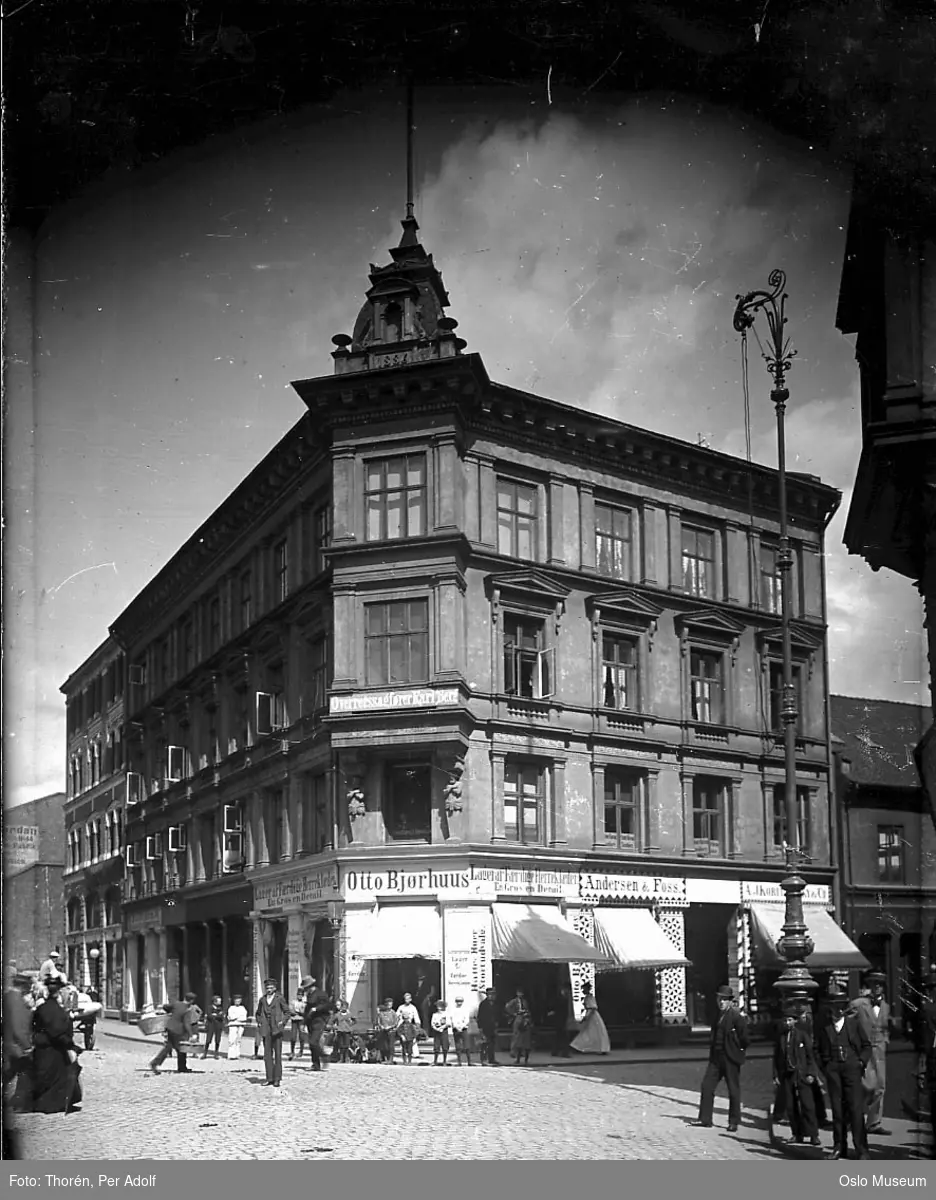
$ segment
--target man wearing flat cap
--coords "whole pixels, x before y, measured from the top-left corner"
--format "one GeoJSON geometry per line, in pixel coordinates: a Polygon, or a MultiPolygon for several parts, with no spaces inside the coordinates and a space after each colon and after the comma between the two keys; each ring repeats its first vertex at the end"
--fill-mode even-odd
{"type": "Polygon", "coordinates": [[[711,1128],[713,1121],[714,1097],[718,1083],[724,1078],[729,1096],[728,1132],[736,1132],[740,1124],[741,1112],[740,1071],[744,1062],[749,1040],[746,1021],[735,1004],[733,989],[722,985],[717,992],[718,1017],[712,1029],[709,1060],[702,1082],[698,1120],[698,1125],[711,1128]]]}
{"type": "Polygon", "coordinates": [[[832,985],[826,995],[824,1024],[820,1027],[817,1042],[818,1055],[828,1089],[833,1121],[833,1159],[848,1158],[848,1132],[850,1128],[857,1158],[869,1159],[865,1121],[865,1102],[862,1081],[862,1073],[872,1057],[871,1043],[857,1016],[849,1014],[851,1003],[846,993],[832,985]]]}
{"type": "Polygon", "coordinates": [[[881,1133],[886,1077],[886,1055],[893,1024],[888,1003],[884,997],[885,976],[880,971],[870,971],[864,978],[866,994],[858,997],[853,1003],[852,1007],[870,1041],[877,1082],[874,1090],[867,1095],[867,1133],[881,1133]]]}
{"type": "Polygon", "coordinates": [[[264,1048],[264,1061],[266,1078],[264,1086],[280,1087],[282,1076],[282,1047],[284,1033],[290,1024],[291,1009],[286,997],[280,992],[277,980],[268,977],[264,982],[264,995],[260,998],[256,1012],[257,1030],[264,1048]]]}

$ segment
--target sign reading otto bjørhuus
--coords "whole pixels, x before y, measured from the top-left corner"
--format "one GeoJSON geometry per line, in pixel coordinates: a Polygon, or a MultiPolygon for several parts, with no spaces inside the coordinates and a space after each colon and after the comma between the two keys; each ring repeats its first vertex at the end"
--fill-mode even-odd
{"type": "Polygon", "coordinates": [[[30,825],[7,825],[4,829],[4,872],[7,876],[14,875],[27,869],[39,861],[39,827],[30,825]]]}

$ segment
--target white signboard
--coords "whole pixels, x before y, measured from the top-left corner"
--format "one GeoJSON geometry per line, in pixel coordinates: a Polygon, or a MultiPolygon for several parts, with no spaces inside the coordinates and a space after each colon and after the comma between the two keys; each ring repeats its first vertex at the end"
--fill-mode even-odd
{"type": "Polygon", "coordinates": [[[4,829],[4,868],[7,875],[16,874],[37,863],[39,859],[39,827],[30,825],[6,825],[4,829]]]}
{"type": "MultiPolygon", "coordinates": [[[[746,881],[741,884],[742,903],[785,903],[785,894],[779,884],[759,881],[754,882],[746,881]]],[[[803,903],[826,907],[832,907],[831,888],[827,885],[807,885],[803,895],[803,903]]]]}
{"type": "Polygon", "coordinates": [[[441,704],[458,704],[458,688],[420,688],[416,690],[403,692],[354,692],[348,696],[332,696],[328,704],[328,711],[333,715],[341,713],[372,712],[377,709],[436,708],[441,704]]]}
{"type": "Polygon", "coordinates": [[[348,900],[371,896],[401,896],[436,895],[441,892],[472,895],[472,879],[468,869],[455,867],[446,870],[400,867],[382,867],[376,870],[364,869],[348,869],[343,867],[341,874],[343,895],[348,900]]]}
{"type": "Polygon", "coordinates": [[[553,870],[538,868],[494,867],[471,866],[471,880],[484,884],[488,890],[500,895],[579,899],[579,871],[553,870]]]}
{"type": "Polygon", "coordinates": [[[254,908],[260,911],[291,906],[299,906],[324,900],[334,900],[338,898],[338,870],[336,864],[298,872],[267,881],[254,882],[254,908]]]}

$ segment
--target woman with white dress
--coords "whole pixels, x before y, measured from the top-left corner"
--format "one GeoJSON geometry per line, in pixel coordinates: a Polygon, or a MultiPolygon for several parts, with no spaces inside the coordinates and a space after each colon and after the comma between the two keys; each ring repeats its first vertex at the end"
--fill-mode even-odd
{"type": "Polygon", "coordinates": [[[241,1041],[247,1022],[248,1015],[246,1007],[242,1004],[242,996],[236,995],[232,997],[232,1003],[228,1008],[226,1016],[228,1039],[227,1057],[229,1061],[235,1061],[240,1059],[241,1047],[241,1041]]]}
{"type": "Polygon", "coordinates": [[[607,1029],[598,1009],[597,1003],[592,993],[592,985],[585,982],[582,986],[582,998],[585,1014],[581,1029],[571,1043],[571,1048],[581,1053],[606,1054],[610,1052],[610,1041],[607,1029]]]}

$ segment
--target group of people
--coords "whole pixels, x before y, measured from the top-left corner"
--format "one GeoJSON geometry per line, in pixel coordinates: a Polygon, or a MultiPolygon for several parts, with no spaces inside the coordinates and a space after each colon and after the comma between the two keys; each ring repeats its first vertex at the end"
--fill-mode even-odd
{"type": "MultiPolygon", "coordinates": [[[[773,1054],[773,1078],[775,1089],[774,1120],[788,1119],[792,1142],[820,1146],[819,1127],[829,1125],[821,1080],[825,1081],[833,1135],[832,1159],[848,1158],[849,1137],[857,1159],[869,1159],[868,1134],[881,1133],[886,1079],[886,1056],[893,1023],[884,992],[885,977],[872,971],[865,977],[859,996],[853,1000],[839,987],[830,985],[814,1021],[809,1004],[795,999],[784,1002],[773,1054]]],[[[709,1060],[702,1082],[698,1120],[701,1126],[712,1127],[715,1088],[724,1079],[729,1095],[728,1131],[737,1132],[741,1119],[740,1075],[749,1043],[747,1022],[735,1003],[733,990],[726,986],[717,990],[718,1016],[712,1030],[709,1060]]],[[[936,1138],[936,975],[926,979],[918,1008],[920,1072],[930,1097],[930,1117],[936,1138]]]]}

